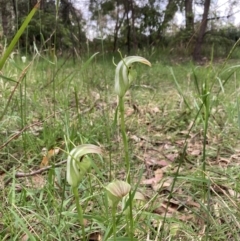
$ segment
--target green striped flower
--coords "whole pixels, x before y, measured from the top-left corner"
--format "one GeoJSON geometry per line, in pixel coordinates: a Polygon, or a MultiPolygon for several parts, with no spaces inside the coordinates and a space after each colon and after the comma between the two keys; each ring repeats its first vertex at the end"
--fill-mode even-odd
{"type": "Polygon", "coordinates": [[[91,160],[86,156],[84,155],[96,153],[97,154],[101,154],[101,150],[100,147],[90,144],[83,144],[72,149],[68,156],[67,161],[67,182],[73,187],[77,187],[80,183],[84,176],[87,172],[91,166],[91,160]]]}
{"type": "Polygon", "coordinates": [[[149,61],[142,57],[138,56],[128,56],[130,57],[126,57],[119,62],[116,68],[115,77],[115,91],[119,97],[123,97],[130,86],[132,82],[136,77],[136,71],[132,70],[132,64],[136,62],[142,63],[147,65],[151,67],[151,63],[149,61]]]}

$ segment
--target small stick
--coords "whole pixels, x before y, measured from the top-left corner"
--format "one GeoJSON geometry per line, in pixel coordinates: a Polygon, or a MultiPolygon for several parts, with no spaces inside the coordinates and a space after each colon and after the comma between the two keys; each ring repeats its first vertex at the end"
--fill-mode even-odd
{"type": "MultiPolygon", "coordinates": [[[[30,172],[26,173],[22,172],[16,172],[15,174],[15,178],[27,177],[36,175],[48,170],[53,167],[58,167],[66,163],[67,161],[68,160],[64,160],[60,162],[55,164],[56,165],[51,165],[37,170],[30,172]]],[[[5,186],[11,182],[12,178],[12,177],[7,180],[6,181],[4,184],[5,186]]]]}
{"type": "Polygon", "coordinates": [[[0,150],[6,146],[14,139],[15,139],[20,135],[26,130],[32,127],[33,126],[42,124],[44,122],[36,122],[30,125],[26,126],[20,130],[15,134],[11,137],[4,143],[0,146],[0,150]]]}

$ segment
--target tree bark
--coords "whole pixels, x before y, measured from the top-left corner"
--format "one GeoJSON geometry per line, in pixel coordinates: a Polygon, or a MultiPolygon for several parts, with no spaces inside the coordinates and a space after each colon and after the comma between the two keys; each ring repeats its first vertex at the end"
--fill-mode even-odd
{"type": "Polygon", "coordinates": [[[6,0],[1,0],[0,2],[1,8],[0,6],[1,13],[3,34],[5,37],[9,37],[9,33],[12,32],[9,30],[13,27],[11,25],[12,23],[11,18],[11,14],[10,5],[8,1],[6,0]]]}
{"type": "Polygon", "coordinates": [[[137,42],[136,38],[135,23],[135,15],[134,2],[135,1],[131,0],[130,4],[131,8],[131,15],[132,25],[131,23],[132,31],[132,36],[133,46],[134,54],[136,54],[137,50],[137,42]]]}
{"type": "Polygon", "coordinates": [[[126,15],[127,19],[126,17],[127,31],[127,52],[129,56],[131,49],[131,27],[129,17],[129,8],[130,10],[129,2],[130,1],[126,0],[126,4],[125,7],[126,11],[126,15]]]}
{"type": "Polygon", "coordinates": [[[198,61],[201,60],[201,51],[203,43],[204,35],[206,31],[207,25],[207,20],[210,6],[211,0],[205,0],[204,5],[204,10],[202,19],[199,31],[196,42],[195,47],[193,53],[193,59],[194,61],[198,61]]]}
{"type": "Polygon", "coordinates": [[[169,23],[173,18],[178,9],[177,7],[176,0],[168,0],[168,4],[167,4],[165,12],[164,17],[162,24],[162,30],[165,30],[168,26],[169,23]]]}
{"type": "Polygon", "coordinates": [[[119,29],[120,29],[125,18],[126,12],[126,10],[124,10],[124,13],[122,19],[119,19],[119,8],[117,5],[116,21],[116,22],[114,30],[114,35],[113,48],[113,52],[115,52],[117,48],[118,35],[119,29]]]}
{"type": "Polygon", "coordinates": [[[185,26],[187,31],[192,32],[194,28],[194,17],[192,5],[193,5],[193,0],[185,0],[185,16],[186,24],[185,26]]]}

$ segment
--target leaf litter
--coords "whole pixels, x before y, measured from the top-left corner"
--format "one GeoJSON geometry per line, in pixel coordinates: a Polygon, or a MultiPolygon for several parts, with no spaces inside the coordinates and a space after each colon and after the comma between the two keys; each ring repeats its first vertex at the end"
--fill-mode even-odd
{"type": "MultiPolygon", "coordinates": [[[[167,126],[156,121],[163,114],[160,110],[161,108],[157,107],[150,110],[144,106],[138,106],[142,113],[152,112],[152,121],[146,121],[143,116],[140,121],[138,115],[138,126],[144,126],[147,130],[147,136],[152,136],[149,138],[139,134],[139,129],[129,133],[131,142],[134,143],[134,148],[133,153],[137,153],[136,158],[145,164],[145,171],[141,183],[148,198],[155,195],[156,191],[159,195],[154,202],[158,203],[157,208],[153,208],[153,212],[163,216],[167,213],[167,217],[174,217],[184,222],[190,222],[197,226],[202,227],[205,223],[205,217],[200,214],[202,209],[205,204],[203,199],[199,195],[194,193],[194,181],[198,187],[202,183],[198,173],[199,167],[201,171],[201,164],[203,148],[203,131],[195,128],[190,132],[189,131],[194,123],[188,123],[185,130],[180,130],[178,125],[175,130],[171,127],[172,135],[169,134],[170,121],[167,126]],[[180,160],[180,156],[185,144],[187,145],[185,157],[178,174],[180,178],[176,178],[175,188],[171,190],[174,180],[174,175],[180,160]],[[159,131],[168,134],[166,135],[159,134],[159,131]],[[169,199],[170,191],[173,198],[169,199]],[[169,129],[164,131],[165,127],[169,129]],[[195,179],[194,175],[198,175],[195,179]]],[[[221,193],[221,197],[231,203],[229,210],[235,211],[236,203],[240,195],[236,188],[231,188],[232,185],[224,169],[238,160],[240,155],[238,154],[237,150],[233,150],[235,153],[227,155],[221,147],[223,139],[220,134],[210,130],[208,135],[207,148],[209,152],[207,159],[207,163],[210,175],[209,178],[211,184],[210,187],[213,191],[212,196],[213,205],[220,206],[216,200],[216,194],[214,194],[218,185],[226,179],[227,184],[220,186],[221,193]],[[216,173],[218,171],[221,177],[215,179],[216,173]],[[211,175],[215,178],[210,178],[211,175]]],[[[200,235],[205,230],[200,228],[195,230],[200,235]]],[[[214,217],[216,209],[208,215],[214,217]]],[[[221,223],[222,224],[227,222],[223,217],[221,223]]],[[[131,117],[134,118],[134,112],[131,117]]],[[[231,218],[234,222],[238,222],[231,218]]]]}
{"type": "MultiPolygon", "coordinates": [[[[206,217],[202,214],[206,212],[206,204],[198,191],[201,185],[201,174],[200,176],[202,152],[203,138],[202,130],[195,128],[190,134],[189,131],[193,124],[184,119],[186,114],[177,109],[175,110],[181,118],[170,118],[166,106],[157,104],[143,104],[135,103],[126,108],[126,113],[128,125],[128,133],[132,148],[132,153],[137,160],[136,169],[138,165],[144,167],[143,175],[141,179],[139,188],[148,201],[154,196],[156,197],[153,203],[146,208],[148,212],[162,217],[166,217],[170,220],[179,220],[174,221],[170,224],[171,230],[175,228],[174,237],[179,238],[183,235],[180,231],[182,226],[178,223],[179,221],[191,223],[196,234],[195,238],[202,236],[205,230],[206,217]],[[185,160],[181,160],[181,155],[185,144],[187,144],[185,160]],[[177,178],[174,176],[177,170],[180,160],[182,163],[177,178]],[[174,188],[171,187],[175,181],[174,188]]],[[[226,214],[226,209],[237,212],[240,197],[239,190],[233,182],[240,179],[236,173],[232,174],[238,179],[230,179],[226,168],[238,166],[240,154],[240,150],[234,149],[225,153],[223,139],[213,132],[208,135],[208,140],[207,149],[212,151],[207,160],[211,194],[211,205],[212,209],[209,214],[211,218],[217,217],[219,222],[224,225],[228,221],[239,224],[231,215],[226,214]]],[[[33,189],[42,189],[46,183],[46,176],[41,174],[36,174],[31,180],[27,179],[22,183],[25,187],[33,189]]],[[[107,108],[106,103],[95,93],[97,101],[89,109],[96,108],[96,113],[91,114],[92,118],[107,108]]],[[[43,158],[39,168],[45,167],[49,165],[51,158],[58,154],[54,149],[50,149],[43,158]]],[[[109,105],[112,109],[112,118],[114,114],[114,108],[116,104],[115,100],[109,105]]],[[[119,170],[115,173],[124,179],[125,173],[119,170]]],[[[153,219],[153,227],[158,228],[160,224],[153,219]]],[[[113,143],[117,143],[120,141],[117,136],[113,143]]],[[[118,156],[115,162],[121,161],[118,156]]],[[[97,240],[100,234],[96,232],[97,240]]],[[[96,235],[93,232],[93,241],[96,235]]]]}

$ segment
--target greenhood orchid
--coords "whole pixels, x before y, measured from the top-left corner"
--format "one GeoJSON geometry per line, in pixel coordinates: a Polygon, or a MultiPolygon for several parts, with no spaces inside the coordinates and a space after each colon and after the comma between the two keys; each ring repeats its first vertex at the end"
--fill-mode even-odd
{"type": "Polygon", "coordinates": [[[101,154],[101,149],[97,146],[90,144],[84,144],[79,146],[78,146],[71,150],[68,156],[67,161],[67,182],[73,187],[77,187],[80,183],[80,182],[88,170],[91,166],[91,160],[86,156],[84,155],[93,153],[97,154],[101,154]]]}
{"type": "Polygon", "coordinates": [[[79,201],[78,186],[86,173],[89,169],[91,166],[91,160],[85,155],[94,153],[97,154],[101,154],[101,149],[97,146],[90,144],[83,144],[72,149],[68,155],[67,162],[67,182],[71,185],[73,193],[75,197],[76,205],[78,213],[79,221],[82,228],[82,233],[83,239],[81,240],[85,241],[86,240],[85,236],[85,232],[83,215],[83,211],[82,209],[79,201]]]}
{"type": "Polygon", "coordinates": [[[106,188],[107,192],[107,195],[110,202],[112,206],[116,206],[118,203],[120,201],[130,192],[131,188],[130,184],[129,184],[126,182],[118,180],[115,181],[110,183],[109,183],[106,188]]]}
{"type": "Polygon", "coordinates": [[[132,82],[135,78],[136,76],[136,72],[135,72],[131,69],[131,65],[136,62],[142,63],[147,65],[151,67],[151,63],[146,59],[142,57],[138,56],[128,56],[130,57],[126,57],[119,62],[116,68],[115,77],[115,91],[120,98],[124,96],[126,92],[129,88],[132,82]]]}

